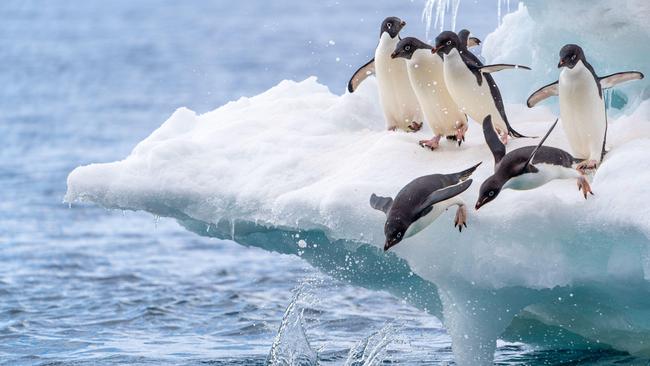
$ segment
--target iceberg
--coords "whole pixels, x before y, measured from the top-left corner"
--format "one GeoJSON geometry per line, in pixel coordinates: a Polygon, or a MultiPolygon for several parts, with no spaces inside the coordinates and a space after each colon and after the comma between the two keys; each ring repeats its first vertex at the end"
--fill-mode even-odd
{"type": "MultiPolygon", "coordinates": [[[[202,116],[182,107],[141,143],[122,161],[78,167],[68,176],[66,202],[90,202],[112,209],[147,211],[155,215],[175,218],[182,226],[199,235],[233,239],[239,243],[281,253],[298,255],[324,272],[355,285],[387,291],[442,319],[452,338],[454,354],[458,365],[491,365],[497,338],[547,347],[582,348],[611,347],[638,355],[650,356],[650,186],[650,101],[645,101],[628,114],[610,121],[608,154],[591,182],[596,197],[584,201],[573,180],[554,181],[534,191],[504,191],[497,200],[479,211],[469,211],[468,229],[460,233],[453,228],[453,211],[444,214],[428,228],[386,253],[382,252],[384,214],[369,207],[369,194],[392,195],[413,178],[426,174],[454,172],[485,161],[473,175],[475,183],[462,195],[469,204],[477,199],[479,183],[491,173],[492,158],[477,124],[471,124],[465,144],[443,143],[435,153],[419,147],[417,141],[428,133],[385,132],[374,79],[367,79],[354,94],[335,95],[313,77],[300,82],[284,81],[260,95],[229,103],[202,116]]],[[[542,135],[554,119],[551,109],[506,105],[514,127],[529,135],[542,135]]],[[[569,149],[563,134],[553,133],[546,144],[569,149]]],[[[512,140],[509,149],[536,143],[527,138],[512,140]]]]}

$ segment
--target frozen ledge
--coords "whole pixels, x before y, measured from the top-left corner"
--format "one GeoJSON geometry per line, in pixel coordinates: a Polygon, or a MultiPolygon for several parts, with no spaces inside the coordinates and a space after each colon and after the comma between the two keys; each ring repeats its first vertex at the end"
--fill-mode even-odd
{"type": "MultiPolygon", "coordinates": [[[[234,239],[240,243],[300,256],[332,276],[369,288],[386,290],[442,318],[451,335],[458,365],[491,364],[497,337],[551,347],[612,347],[635,354],[650,355],[650,162],[650,103],[646,102],[631,114],[611,123],[609,144],[612,149],[591,183],[596,196],[586,201],[579,195],[574,181],[555,181],[533,192],[504,191],[496,201],[469,216],[468,230],[460,233],[453,229],[453,213],[447,213],[423,232],[395,247],[393,253],[383,254],[383,214],[368,207],[370,193],[392,195],[413,178],[429,173],[458,171],[481,161],[485,162],[474,175],[475,183],[463,196],[468,203],[476,200],[479,183],[490,174],[492,159],[477,124],[471,124],[467,143],[459,148],[450,142],[434,153],[419,147],[416,142],[426,135],[384,131],[373,79],[368,81],[353,95],[336,96],[313,78],[300,82],[286,81],[260,95],[230,103],[202,116],[182,107],[120,162],[77,167],[69,176],[66,202],[91,202],[109,208],[147,211],[153,214],[176,218],[184,227],[200,235],[234,239]]],[[[542,135],[554,118],[548,111],[509,106],[514,126],[526,134],[542,135]]],[[[567,148],[560,128],[549,139],[549,145],[567,148]]],[[[521,138],[511,143],[509,149],[534,142],[521,138]]]]}

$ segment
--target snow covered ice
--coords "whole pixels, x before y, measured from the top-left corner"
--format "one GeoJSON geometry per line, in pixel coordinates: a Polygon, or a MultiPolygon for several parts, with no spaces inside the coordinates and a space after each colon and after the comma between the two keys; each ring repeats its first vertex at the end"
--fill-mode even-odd
{"type": "MultiPolygon", "coordinates": [[[[473,176],[475,182],[462,196],[468,204],[475,202],[481,182],[491,174],[492,158],[477,124],[470,124],[466,145],[443,142],[435,153],[419,147],[417,141],[429,135],[427,129],[413,134],[385,131],[374,78],[367,79],[354,94],[336,95],[312,78],[302,81],[285,81],[258,96],[238,99],[202,116],[181,107],[122,161],[78,167],[68,176],[67,202],[89,201],[108,208],[147,211],[155,215],[177,218],[180,224],[200,235],[234,239],[238,242],[282,253],[298,254],[322,271],[360,286],[386,290],[441,318],[451,335],[458,365],[491,364],[497,337],[548,347],[609,347],[641,355],[650,355],[650,161],[650,101],[638,100],[610,122],[608,145],[610,151],[591,181],[595,195],[584,201],[573,180],[554,181],[534,191],[506,191],[479,212],[469,210],[468,229],[460,234],[453,226],[453,212],[446,213],[421,233],[404,241],[387,254],[382,253],[384,215],[367,204],[370,194],[393,195],[413,178],[426,174],[455,172],[484,161],[473,176]]],[[[551,108],[507,104],[512,126],[526,135],[542,136],[556,117],[551,108]]],[[[523,103],[528,91],[557,79],[557,72],[533,67],[533,72],[512,71],[506,83],[523,103]]],[[[486,39],[486,57],[497,61],[499,39],[521,47],[532,39],[498,32],[529,12],[524,7],[504,18],[502,27],[486,39]]],[[[559,128],[547,140],[547,145],[570,149],[559,128]]],[[[621,89],[630,99],[647,89],[646,83],[621,89]]],[[[517,139],[510,142],[508,149],[534,144],[536,140],[517,139]]],[[[613,71],[625,70],[631,64],[623,63],[613,71]]],[[[525,60],[508,57],[508,61],[526,64],[525,60]]],[[[547,57],[555,58],[559,45],[547,57]]],[[[535,67],[543,61],[530,60],[535,67]]]]}

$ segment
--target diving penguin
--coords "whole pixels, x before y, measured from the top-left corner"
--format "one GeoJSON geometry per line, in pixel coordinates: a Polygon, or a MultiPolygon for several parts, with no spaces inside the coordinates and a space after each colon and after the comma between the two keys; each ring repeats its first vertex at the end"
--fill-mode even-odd
{"type": "Polygon", "coordinates": [[[581,47],[573,44],[567,44],[561,50],[558,68],[562,68],[559,80],[543,87],[533,93],[527,100],[527,105],[531,108],[546,98],[559,95],[560,109],[560,114],[565,132],[571,146],[573,154],[582,161],[577,168],[583,170],[596,168],[600,163],[604,155],[607,129],[607,118],[603,94],[603,90],[627,81],[641,79],[645,76],[639,72],[633,71],[621,72],[602,77],[596,75],[593,68],[587,60],[581,47]]]}
{"type": "Polygon", "coordinates": [[[484,181],[480,188],[479,197],[475,206],[476,210],[496,198],[502,189],[529,190],[539,187],[555,179],[563,179],[576,178],[578,183],[578,189],[582,190],[585,200],[588,194],[593,194],[588,181],[584,174],[573,167],[574,159],[572,155],[561,149],[542,145],[553,130],[558,121],[555,122],[537,146],[529,146],[516,149],[506,154],[506,148],[495,132],[492,125],[491,116],[487,116],[483,123],[484,136],[495,160],[495,173],[484,181]]]}
{"type": "Polygon", "coordinates": [[[391,55],[400,39],[399,33],[406,23],[397,17],[388,17],[382,22],[379,41],[374,58],[357,70],[351,78],[348,84],[348,91],[352,93],[357,89],[358,85],[370,75],[376,74],[380,100],[388,130],[400,129],[411,132],[418,131],[422,126],[422,116],[417,98],[411,86],[408,76],[406,65],[401,59],[392,59],[391,55]]]}
{"type": "Polygon", "coordinates": [[[451,206],[458,205],[454,224],[461,232],[463,226],[467,227],[467,215],[464,201],[458,195],[468,189],[472,182],[470,176],[481,163],[479,163],[469,169],[453,174],[436,174],[424,176],[415,179],[402,188],[395,198],[377,196],[373,193],[370,198],[370,206],[387,214],[384,230],[386,239],[384,250],[388,250],[403,240],[416,234],[428,226],[438,217],[451,206]]]}
{"type": "Polygon", "coordinates": [[[513,129],[508,122],[500,92],[490,73],[506,69],[531,69],[524,66],[508,64],[483,65],[479,59],[469,51],[456,33],[449,31],[445,31],[436,37],[436,45],[432,52],[445,59],[443,63],[445,80],[448,90],[458,106],[473,119],[478,122],[483,121],[488,114],[494,116],[494,125],[503,142],[506,143],[509,135],[515,137],[526,137],[513,129]]]}
{"type": "MultiPolygon", "coordinates": [[[[457,140],[459,147],[468,128],[466,114],[460,111],[450,94],[445,83],[443,72],[443,62],[441,58],[431,53],[432,46],[413,37],[408,37],[401,40],[397,45],[391,57],[405,59],[410,82],[419,102],[422,112],[434,135],[430,140],[420,140],[420,145],[434,150],[438,147],[441,137],[445,136],[451,140],[457,140]]],[[[476,38],[471,38],[473,45],[481,42],[476,38]]],[[[465,42],[469,39],[467,30],[465,42]]]]}

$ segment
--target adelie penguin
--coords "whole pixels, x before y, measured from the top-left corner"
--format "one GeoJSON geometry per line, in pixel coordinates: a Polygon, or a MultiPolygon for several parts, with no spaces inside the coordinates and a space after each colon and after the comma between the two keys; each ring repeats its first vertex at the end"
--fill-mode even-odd
{"type": "Polygon", "coordinates": [[[543,87],[533,93],[527,100],[527,105],[531,108],[546,98],[559,95],[560,113],[563,127],[574,155],[582,161],[577,168],[583,170],[596,168],[600,163],[604,155],[607,129],[607,120],[605,104],[603,96],[603,90],[627,81],[640,79],[644,77],[642,73],[634,71],[620,72],[602,77],[597,76],[593,68],[587,60],[581,47],[573,44],[567,44],[560,51],[560,60],[557,67],[562,69],[559,80],[543,87]]]}
{"type": "Polygon", "coordinates": [[[476,210],[495,199],[503,189],[528,190],[536,188],[556,179],[566,179],[573,178],[577,179],[578,189],[582,191],[586,200],[588,194],[593,194],[588,181],[584,174],[573,167],[574,159],[572,155],[561,149],[553,147],[543,146],[543,144],[558,122],[557,119],[537,146],[529,146],[516,149],[506,154],[506,148],[494,131],[490,115],[483,122],[484,137],[494,157],[495,163],[494,174],[485,180],[480,189],[479,197],[475,206],[476,210]]]}
{"type": "MultiPolygon", "coordinates": [[[[431,53],[433,47],[413,37],[406,37],[399,42],[391,56],[393,58],[401,58],[405,60],[411,85],[416,95],[424,116],[434,135],[431,139],[419,141],[421,146],[434,150],[439,146],[440,139],[444,136],[448,139],[457,141],[459,146],[464,140],[467,129],[467,116],[459,108],[449,93],[443,76],[443,62],[441,58],[431,53]]],[[[476,38],[468,38],[468,31],[464,42],[470,41],[473,46],[481,42],[476,38]]]]}
{"type": "MultiPolygon", "coordinates": [[[[457,34],[450,31],[443,31],[436,39],[436,44],[432,52],[437,54],[444,59],[443,66],[446,85],[451,95],[458,106],[473,119],[478,122],[483,121],[486,116],[490,115],[494,116],[494,125],[503,142],[507,143],[507,136],[518,137],[526,137],[513,129],[509,124],[500,92],[490,73],[506,69],[531,69],[524,66],[509,64],[484,65],[475,55],[470,52],[457,34]]],[[[463,31],[463,37],[467,37],[463,31]]]]}
{"type": "Polygon", "coordinates": [[[357,89],[358,85],[370,75],[376,74],[380,100],[388,130],[401,129],[410,132],[418,131],[422,126],[422,116],[417,98],[410,83],[405,63],[400,59],[392,59],[391,55],[400,39],[399,33],[406,24],[402,19],[395,17],[388,17],[381,24],[379,43],[376,49],[374,58],[356,71],[348,83],[348,91],[352,93],[357,89]]]}
{"type": "Polygon", "coordinates": [[[472,180],[468,179],[480,164],[480,163],[468,169],[454,174],[436,174],[419,177],[409,183],[399,191],[395,198],[377,196],[373,193],[370,198],[370,206],[387,214],[384,230],[386,239],[384,249],[387,250],[396,245],[406,238],[413,236],[428,226],[445,211],[451,206],[455,205],[459,207],[456,213],[454,224],[461,232],[463,227],[467,227],[467,215],[464,201],[458,196],[472,185],[472,180]]]}

